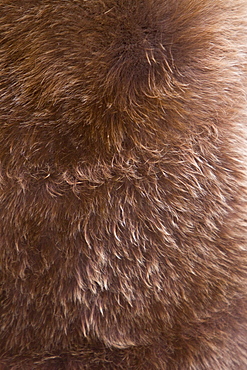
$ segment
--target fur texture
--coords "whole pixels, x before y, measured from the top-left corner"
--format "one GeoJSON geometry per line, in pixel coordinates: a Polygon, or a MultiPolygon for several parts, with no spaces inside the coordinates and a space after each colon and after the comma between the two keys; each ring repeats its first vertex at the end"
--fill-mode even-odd
{"type": "Polygon", "coordinates": [[[124,369],[145,370],[243,370],[247,368],[246,291],[247,247],[246,216],[246,170],[244,164],[246,145],[244,140],[246,92],[247,2],[242,0],[0,0],[0,275],[0,370],[104,370],[124,369]]]}

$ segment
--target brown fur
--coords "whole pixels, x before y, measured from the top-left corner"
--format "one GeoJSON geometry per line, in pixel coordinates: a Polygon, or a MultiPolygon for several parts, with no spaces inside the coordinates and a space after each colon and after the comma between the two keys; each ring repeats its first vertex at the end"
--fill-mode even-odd
{"type": "Polygon", "coordinates": [[[247,4],[245,0],[42,0],[0,0],[0,160],[1,166],[0,251],[1,280],[0,333],[0,370],[106,369],[165,370],[243,370],[247,368],[246,293],[246,171],[244,165],[246,146],[242,129],[245,125],[247,4]]]}

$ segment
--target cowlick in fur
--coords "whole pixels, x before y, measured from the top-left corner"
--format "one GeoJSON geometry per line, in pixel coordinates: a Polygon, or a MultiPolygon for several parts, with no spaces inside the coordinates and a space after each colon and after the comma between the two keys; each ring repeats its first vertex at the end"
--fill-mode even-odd
{"type": "Polygon", "coordinates": [[[0,370],[154,370],[243,370],[247,368],[246,293],[247,257],[245,140],[247,1],[233,0],[0,0],[0,290],[0,370]]]}

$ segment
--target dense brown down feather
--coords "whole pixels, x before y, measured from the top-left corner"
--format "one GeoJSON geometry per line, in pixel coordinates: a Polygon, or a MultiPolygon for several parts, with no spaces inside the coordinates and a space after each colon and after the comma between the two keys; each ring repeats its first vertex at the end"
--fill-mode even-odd
{"type": "Polygon", "coordinates": [[[247,147],[244,139],[246,92],[247,2],[235,0],[0,0],[0,285],[0,370],[103,370],[125,369],[144,370],[243,370],[247,368],[246,293],[247,268],[246,185],[245,153],[247,147]]]}

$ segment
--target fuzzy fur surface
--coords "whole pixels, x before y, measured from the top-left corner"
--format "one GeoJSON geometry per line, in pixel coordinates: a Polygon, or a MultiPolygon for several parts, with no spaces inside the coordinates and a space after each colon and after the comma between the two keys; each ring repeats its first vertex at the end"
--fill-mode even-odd
{"type": "Polygon", "coordinates": [[[246,282],[247,278],[246,175],[245,161],[246,97],[247,1],[234,0],[0,0],[0,370],[233,370],[247,369],[247,315],[246,282]]]}

